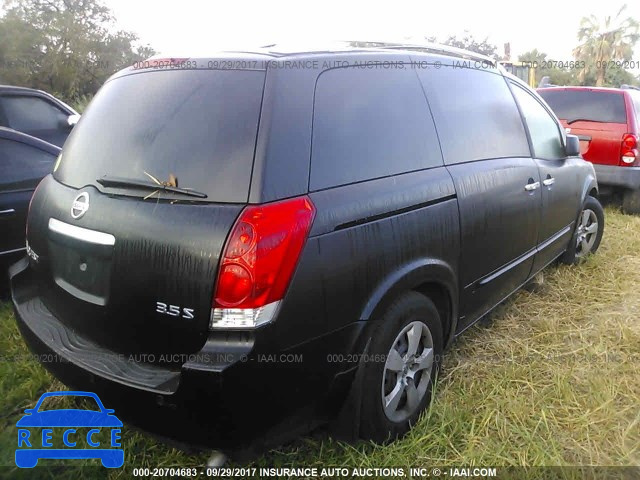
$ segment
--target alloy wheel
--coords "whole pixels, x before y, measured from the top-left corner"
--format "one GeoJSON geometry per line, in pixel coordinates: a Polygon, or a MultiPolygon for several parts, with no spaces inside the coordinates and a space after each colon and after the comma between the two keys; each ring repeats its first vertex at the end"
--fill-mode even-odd
{"type": "Polygon", "coordinates": [[[385,362],[382,386],[382,403],[385,414],[389,420],[396,422],[404,421],[415,413],[427,393],[434,364],[434,347],[432,335],[427,325],[420,321],[414,321],[405,326],[394,341],[385,362]]]}
{"type": "Polygon", "coordinates": [[[576,257],[580,258],[585,256],[590,253],[596,240],[599,226],[596,214],[593,210],[586,208],[581,214],[577,230],[576,243],[576,257]]]}

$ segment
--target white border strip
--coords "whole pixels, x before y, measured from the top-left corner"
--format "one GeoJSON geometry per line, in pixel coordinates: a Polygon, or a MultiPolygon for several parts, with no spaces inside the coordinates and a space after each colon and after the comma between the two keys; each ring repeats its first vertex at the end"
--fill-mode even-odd
{"type": "Polygon", "coordinates": [[[115,243],[115,238],[113,235],[80,227],[65,223],[50,217],[48,226],[51,231],[86,242],[100,245],[113,246],[115,243]]]}

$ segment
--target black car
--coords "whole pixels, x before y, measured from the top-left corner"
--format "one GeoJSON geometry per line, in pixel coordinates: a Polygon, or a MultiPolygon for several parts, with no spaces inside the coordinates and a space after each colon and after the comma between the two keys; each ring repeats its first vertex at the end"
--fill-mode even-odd
{"type": "Polygon", "coordinates": [[[44,180],[35,194],[28,220],[30,255],[11,268],[13,301],[20,330],[33,351],[56,355],[46,366],[66,384],[99,393],[123,418],[147,431],[189,444],[234,448],[275,443],[331,418],[341,434],[382,441],[405,434],[427,405],[443,351],[460,334],[557,258],[572,264],[598,248],[604,224],[593,167],[579,157],[578,138],[566,134],[543,100],[530,88],[485,57],[454,50],[384,46],[285,53],[275,47],[254,53],[226,53],[213,58],[157,59],[121,71],[106,82],[67,141],[59,168],[44,180]]]}
{"type": "Polygon", "coordinates": [[[0,290],[6,293],[7,281],[7,267],[25,254],[25,230],[28,207],[34,190],[43,177],[52,172],[56,158],[60,152],[60,148],[39,139],[23,133],[0,127],[0,278],[0,290]]]}
{"type": "Polygon", "coordinates": [[[58,146],[62,147],[72,128],[78,122],[80,115],[71,107],[55,97],[43,91],[34,89],[14,86],[0,85],[0,126],[20,131],[41,139],[58,146]]]}

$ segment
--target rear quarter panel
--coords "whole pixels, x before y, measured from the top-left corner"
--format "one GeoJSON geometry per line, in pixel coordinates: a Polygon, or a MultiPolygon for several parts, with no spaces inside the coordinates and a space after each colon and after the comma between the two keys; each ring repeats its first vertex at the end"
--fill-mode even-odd
{"type": "Polygon", "coordinates": [[[411,277],[411,282],[403,288],[410,288],[430,280],[441,279],[442,265],[448,274],[453,304],[457,302],[456,279],[460,240],[458,207],[452,180],[444,167],[440,167],[311,193],[310,196],[318,211],[307,244],[277,323],[277,328],[290,344],[342,328],[354,322],[367,319],[385,299],[385,295],[406,277],[411,277]],[[305,329],[295,328],[295,322],[305,322],[305,329]],[[422,274],[412,277],[411,272],[419,268],[422,274]]]}

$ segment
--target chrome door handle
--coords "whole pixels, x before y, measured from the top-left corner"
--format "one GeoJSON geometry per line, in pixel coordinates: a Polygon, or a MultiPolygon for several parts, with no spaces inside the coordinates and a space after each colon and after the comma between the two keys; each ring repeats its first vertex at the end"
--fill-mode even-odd
{"type": "Polygon", "coordinates": [[[4,210],[0,211],[0,216],[9,216],[15,214],[15,209],[6,209],[8,210],[4,210]]]}
{"type": "Polygon", "coordinates": [[[540,182],[537,181],[537,182],[527,184],[526,186],[525,184],[525,190],[528,191],[533,191],[539,188],[540,186],[540,182]]]}
{"type": "Polygon", "coordinates": [[[551,177],[546,179],[542,182],[544,186],[550,186],[554,184],[555,182],[555,178],[551,177]]]}

